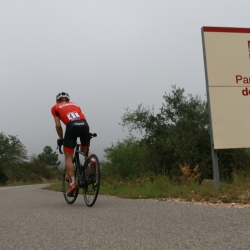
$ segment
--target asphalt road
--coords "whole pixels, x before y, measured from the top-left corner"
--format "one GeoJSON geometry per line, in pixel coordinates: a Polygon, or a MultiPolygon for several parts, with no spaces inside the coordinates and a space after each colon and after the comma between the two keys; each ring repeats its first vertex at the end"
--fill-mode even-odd
{"type": "Polygon", "coordinates": [[[79,196],[74,205],[68,205],[64,200],[62,193],[41,189],[46,185],[31,185],[18,187],[0,187],[0,249],[6,250],[11,249],[51,249],[99,249],[103,250],[116,249],[134,249],[155,249],[159,250],[164,249],[203,249],[235,249],[250,249],[250,209],[221,207],[180,203],[171,203],[166,201],[121,199],[113,197],[99,196],[95,205],[91,209],[84,204],[83,196],[79,196]]]}

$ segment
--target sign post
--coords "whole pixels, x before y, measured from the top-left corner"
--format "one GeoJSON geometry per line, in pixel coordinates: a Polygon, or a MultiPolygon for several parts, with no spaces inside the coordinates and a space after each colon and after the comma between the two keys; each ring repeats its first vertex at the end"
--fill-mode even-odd
{"type": "Polygon", "coordinates": [[[217,190],[220,187],[219,182],[219,176],[217,150],[221,149],[240,148],[246,148],[250,147],[250,61],[250,28],[209,27],[201,27],[204,59],[209,118],[213,169],[214,185],[217,190]]]}

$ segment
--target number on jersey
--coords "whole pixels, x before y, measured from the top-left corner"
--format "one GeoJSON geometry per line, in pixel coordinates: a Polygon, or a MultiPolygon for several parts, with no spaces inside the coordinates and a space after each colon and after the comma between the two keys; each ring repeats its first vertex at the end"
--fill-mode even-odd
{"type": "Polygon", "coordinates": [[[70,112],[72,113],[68,113],[67,116],[69,120],[73,120],[81,117],[80,116],[78,113],[79,112],[70,112]]]}

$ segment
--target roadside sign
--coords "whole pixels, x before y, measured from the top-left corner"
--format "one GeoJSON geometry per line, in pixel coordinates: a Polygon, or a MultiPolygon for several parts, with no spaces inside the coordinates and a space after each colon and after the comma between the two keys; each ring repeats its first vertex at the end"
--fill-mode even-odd
{"type": "Polygon", "coordinates": [[[212,136],[211,138],[214,149],[245,148],[250,147],[250,28],[207,27],[202,27],[202,31],[204,58],[208,100],[210,115],[210,123],[212,136]]]}

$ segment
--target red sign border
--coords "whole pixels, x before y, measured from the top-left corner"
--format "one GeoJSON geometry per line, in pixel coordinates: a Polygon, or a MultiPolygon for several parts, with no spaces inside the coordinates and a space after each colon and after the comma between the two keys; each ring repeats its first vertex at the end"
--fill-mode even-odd
{"type": "Polygon", "coordinates": [[[242,28],[226,27],[213,27],[205,26],[202,28],[204,32],[219,32],[236,33],[250,33],[250,28],[242,28]]]}

